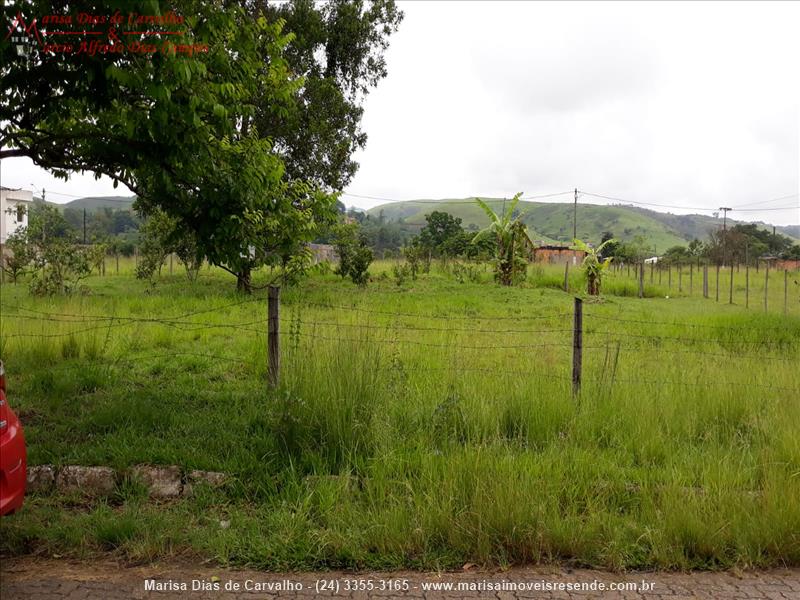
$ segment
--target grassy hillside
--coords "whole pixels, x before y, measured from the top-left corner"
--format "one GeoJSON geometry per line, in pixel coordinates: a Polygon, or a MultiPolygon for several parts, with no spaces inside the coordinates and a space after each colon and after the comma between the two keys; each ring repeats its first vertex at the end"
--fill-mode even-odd
{"type": "MultiPolygon", "coordinates": [[[[710,229],[719,226],[719,220],[707,215],[678,215],[623,205],[578,204],[577,233],[580,238],[595,242],[600,240],[604,231],[611,231],[621,241],[631,241],[637,236],[643,236],[659,251],[675,245],[684,245],[693,239],[706,239],[710,229]]],[[[383,213],[384,218],[391,221],[400,220],[413,225],[425,225],[425,215],[435,210],[445,211],[461,218],[464,228],[484,227],[488,222],[488,218],[478,206],[468,198],[453,200],[424,200],[388,203],[370,209],[368,213],[375,217],[383,213]]],[[[537,240],[571,242],[573,231],[573,203],[543,203],[522,201],[518,204],[532,237],[537,240]]],[[[789,227],[776,227],[778,232],[796,239],[799,232],[789,227]]],[[[503,199],[485,199],[499,211],[502,207],[503,199]]],[[[731,226],[740,222],[729,219],[731,226]]],[[[764,223],[765,228],[772,228],[764,223]]]]}
{"type": "MultiPolygon", "coordinates": [[[[688,243],[686,239],[666,225],[627,207],[578,204],[578,237],[592,241],[598,241],[604,231],[610,231],[620,240],[630,240],[641,234],[659,248],[688,243]]],[[[465,228],[484,227],[488,222],[488,218],[476,204],[468,199],[452,200],[391,203],[372,208],[367,212],[376,217],[383,211],[384,217],[389,220],[401,219],[408,223],[421,225],[425,224],[425,215],[434,210],[443,210],[461,218],[465,228]]],[[[573,205],[566,203],[543,203],[523,201],[518,204],[532,237],[537,240],[566,242],[572,240],[573,205]]],[[[484,199],[497,210],[502,209],[503,199],[484,199]]]]}
{"type": "Polygon", "coordinates": [[[63,208],[72,208],[81,209],[86,208],[87,212],[92,212],[104,208],[110,208],[116,210],[130,210],[136,197],[132,196],[128,197],[124,196],[108,196],[104,197],[86,197],[77,199],[60,205],[63,208]]]}
{"type": "MultiPolygon", "coordinates": [[[[668,227],[687,239],[703,239],[707,237],[709,230],[719,227],[720,220],[708,215],[693,214],[689,215],[677,215],[669,213],[663,213],[647,209],[632,207],[625,207],[629,210],[635,211],[654,219],[664,224],[668,227]]],[[[800,226],[775,226],[776,232],[791,238],[796,241],[800,241],[800,226]]],[[[772,232],[773,226],[766,223],[758,222],[759,228],[772,232]]],[[[729,226],[748,223],[747,222],[728,218],[729,226]]]]}

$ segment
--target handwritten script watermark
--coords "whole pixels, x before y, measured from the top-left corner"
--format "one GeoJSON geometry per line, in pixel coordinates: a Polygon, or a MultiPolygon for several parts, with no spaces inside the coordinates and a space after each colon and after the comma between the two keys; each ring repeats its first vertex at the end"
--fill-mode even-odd
{"type": "Polygon", "coordinates": [[[46,15],[26,18],[20,11],[11,20],[6,38],[16,45],[19,54],[26,57],[34,47],[46,56],[65,55],[86,55],[93,56],[99,54],[117,55],[127,53],[143,55],[159,53],[190,56],[197,53],[208,53],[208,44],[187,42],[188,26],[184,17],[171,11],[158,15],[141,14],[136,12],[124,13],[117,11],[111,15],[86,13],[46,15]]]}

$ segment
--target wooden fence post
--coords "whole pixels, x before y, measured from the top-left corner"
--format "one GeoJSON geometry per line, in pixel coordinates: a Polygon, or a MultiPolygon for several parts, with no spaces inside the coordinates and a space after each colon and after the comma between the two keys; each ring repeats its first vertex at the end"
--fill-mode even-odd
{"type": "Polygon", "coordinates": [[[731,264],[730,268],[730,272],[729,295],[729,304],[733,304],[733,298],[734,278],[734,274],[733,267],[731,264]]]}
{"type": "Polygon", "coordinates": [[[719,299],[719,285],[720,271],[720,267],[719,262],[716,266],[716,271],[715,292],[715,299],[718,303],[719,299]]]}
{"type": "Polygon", "coordinates": [[[682,266],[679,262],[678,267],[678,291],[682,293],[682,266]]]}
{"type": "Polygon", "coordinates": [[[116,272],[116,275],[119,275],[119,253],[115,251],[116,272]]]}
{"type": "Polygon", "coordinates": [[[653,284],[654,270],[655,263],[653,262],[651,262],[650,277],[650,282],[651,286],[653,284]]]}
{"type": "Polygon", "coordinates": [[[784,271],[784,315],[788,315],[788,271],[786,268],[784,271]]]}
{"type": "Polygon", "coordinates": [[[569,282],[568,278],[569,272],[569,261],[568,259],[565,263],[564,285],[564,291],[568,293],[569,287],[569,282]]]}
{"type": "Polygon", "coordinates": [[[274,388],[278,386],[279,382],[280,361],[279,319],[280,287],[276,286],[269,286],[268,291],[268,378],[270,386],[274,388]]]}
{"type": "Polygon", "coordinates": [[[639,270],[638,292],[639,298],[644,298],[644,276],[645,264],[642,260],[639,270]]]}
{"type": "Polygon", "coordinates": [[[661,264],[659,262],[658,271],[658,281],[659,287],[662,283],[662,275],[663,269],[661,264]]]}
{"type": "Polygon", "coordinates": [[[703,294],[704,298],[708,299],[709,295],[708,278],[708,265],[704,263],[703,268],[703,294]]]}
{"type": "Polygon", "coordinates": [[[574,300],[574,318],[573,341],[573,366],[572,375],[573,395],[578,395],[581,385],[582,363],[582,300],[576,297],[574,300]]]}
{"type": "Polygon", "coordinates": [[[749,309],[749,265],[750,264],[746,263],[745,268],[745,276],[746,280],[745,285],[745,292],[746,296],[745,307],[749,309]]]}
{"type": "Polygon", "coordinates": [[[169,272],[170,276],[173,275],[173,253],[170,253],[169,258],[169,272]]]}
{"type": "Polygon", "coordinates": [[[672,286],[671,266],[671,264],[670,266],[668,263],[668,288],[671,292],[672,286]]]}
{"type": "Polygon", "coordinates": [[[765,282],[764,303],[764,307],[765,313],[768,309],[768,293],[769,271],[769,263],[767,262],[765,266],[765,282]]]}
{"type": "Polygon", "coordinates": [[[689,280],[689,294],[691,297],[693,290],[693,263],[690,263],[689,280]]]}

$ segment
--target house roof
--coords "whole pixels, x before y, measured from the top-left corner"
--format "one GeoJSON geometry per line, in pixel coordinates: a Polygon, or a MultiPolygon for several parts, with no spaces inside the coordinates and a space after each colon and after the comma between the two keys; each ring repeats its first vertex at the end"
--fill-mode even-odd
{"type": "Polygon", "coordinates": [[[536,247],[536,250],[547,250],[570,251],[574,251],[578,252],[582,251],[568,246],[554,245],[541,245],[536,247]]]}
{"type": "Polygon", "coordinates": [[[9,199],[17,201],[29,202],[33,202],[32,192],[19,188],[9,188],[4,186],[0,186],[0,191],[11,192],[23,192],[23,196],[13,196],[9,199]],[[31,197],[26,197],[28,195],[31,197]]]}

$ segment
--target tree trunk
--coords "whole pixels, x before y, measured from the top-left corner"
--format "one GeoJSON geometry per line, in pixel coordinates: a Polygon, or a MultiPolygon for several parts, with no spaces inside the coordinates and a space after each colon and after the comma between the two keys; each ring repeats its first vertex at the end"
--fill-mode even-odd
{"type": "Polygon", "coordinates": [[[589,274],[588,279],[588,291],[589,295],[595,296],[599,295],[599,288],[598,279],[596,275],[589,274]]]}
{"type": "Polygon", "coordinates": [[[249,266],[243,268],[236,274],[237,278],[237,291],[243,293],[248,294],[252,294],[251,274],[251,270],[249,266]]]}

